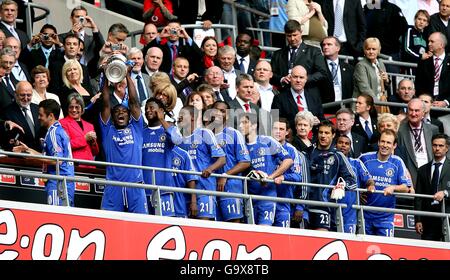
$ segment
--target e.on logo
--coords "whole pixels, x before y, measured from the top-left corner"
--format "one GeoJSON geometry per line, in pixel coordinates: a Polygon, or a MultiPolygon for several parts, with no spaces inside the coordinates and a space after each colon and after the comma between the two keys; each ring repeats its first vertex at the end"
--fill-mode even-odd
{"type": "MultiPolygon", "coordinates": [[[[186,244],[186,240],[182,228],[178,226],[172,226],[162,230],[151,239],[147,248],[147,260],[154,260],[165,259],[176,260],[180,260],[186,257],[190,260],[199,260],[199,252],[192,250],[188,252],[186,244]],[[164,247],[169,241],[173,241],[175,245],[173,249],[168,249],[164,247]]],[[[206,242],[201,251],[201,260],[212,260],[217,251],[220,260],[230,260],[234,259],[239,260],[255,260],[259,259],[264,260],[271,260],[271,252],[269,247],[265,245],[261,245],[248,253],[246,245],[242,244],[238,245],[236,256],[233,256],[232,246],[227,240],[213,239],[206,242]]]]}
{"type": "MultiPolygon", "coordinates": [[[[30,256],[34,260],[58,260],[62,258],[65,240],[65,234],[64,230],[61,226],[54,224],[43,224],[39,226],[32,236],[21,234],[19,229],[13,212],[9,210],[4,210],[0,212],[0,229],[5,229],[0,231],[0,260],[14,260],[22,256],[30,256]]],[[[76,260],[81,258],[86,249],[90,246],[95,247],[94,260],[102,260],[104,257],[106,239],[105,235],[102,231],[97,229],[90,232],[82,237],[78,229],[72,229],[69,234],[67,251],[65,259],[70,260],[76,260]]]]}

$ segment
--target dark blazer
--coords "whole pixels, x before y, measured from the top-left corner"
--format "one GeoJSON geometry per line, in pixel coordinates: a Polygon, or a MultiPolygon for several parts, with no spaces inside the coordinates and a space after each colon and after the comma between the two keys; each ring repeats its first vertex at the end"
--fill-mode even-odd
{"type": "MultiPolygon", "coordinates": [[[[253,60],[255,59],[250,58],[249,66],[246,73],[253,76],[254,71],[256,66],[257,61],[253,60]]],[[[239,62],[237,61],[237,57],[234,63],[234,67],[236,70],[240,70],[239,62]]]]}
{"type": "Polygon", "coordinates": [[[31,82],[32,81],[30,73],[27,66],[23,63],[19,61],[18,63],[26,77],[27,81],[31,82]]]}
{"type": "MultiPolygon", "coordinates": [[[[424,38],[428,38],[432,33],[436,32],[440,32],[444,34],[446,36],[447,40],[450,40],[450,26],[445,26],[441,19],[440,18],[439,13],[436,13],[432,15],[431,14],[429,24],[424,30],[424,38]]],[[[446,48],[446,52],[450,52],[450,48],[449,44],[447,44],[446,48]]]]}
{"type": "Polygon", "coordinates": [[[352,149],[349,156],[352,158],[357,158],[363,153],[367,152],[367,143],[364,137],[356,133],[352,132],[351,131],[352,139],[352,149]]]}
{"type": "MultiPolygon", "coordinates": [[[[362,53],[363,48],[363,44],[366,37],[366,24],[364,12],[362,8],[360,0],[346,0],[344,6],[343,17],[343,21],[344,29],[347,39],[347,41],[352,48],[353,53],[362,53]]],[[[335,19],[333,1],[327,0],[317,0],[316,2],[321,5],[322,11],[323,14],[328,23],[328,35],[333,37],[334,27],[335,29],[334,23],[335,19]]]]}
{"type": "MultiPolygon", "coordinates": [[[[279,109],[279,116],[286,118],[289,120],[291,128],[295,128],[295,116],[298,112],[298,108],[297,104],[292,95],[290,88],[287,88],[274,97],[272,104],[272,109],[279,109]]],[[[324,116],[322,104],[319,93],[316,89],[305,89],[305,96],[307,104],[308,110],[315,116],[322,120],[324,119],[324,116]]]]}
{"type": "MultiPolygon", "coordinates": [[[[411,175],[413,185],[417,184],[416,183],[418,166],[415,157],[414,145],[411,138],[410,131],[410,127],[408,122],[404,120],[400,125],[398,132],[397,147],[400,151],[400,154],[404,156],[402,158],[411,175]]],[[[432,147],[432,142],[431,140],[432,136],[438,133],[438,128],[431,124],[423,123],[423,134],[425,138],[428,159],[430,162],[433,158],[432,147]]]]}
{"type": "MultiPolygon", "coordinates": [[[[144,55],[146,54],[149,48],[153,47],[157,47],[161,49],[163,53],[163,59],[159,71],[170,73],[173,63],[172,59],[171,50],[167,43],[164,44],[155,39],[145,46],[143,50],[144,55]]],[[[177,51],[177,57],[185,57],[191,62],[195,56],[194,52],[195,52],[194,48],[198,48],[193,40],[191,47],[184,39],[180,38],[178,42],[177,51]]]]}
{"type": "Polygon", "coordinates": [[[366,133],[364,128],[366,124],[361,124],[359,119],[359,115],[355,115],[355,120],[354,124],[352,128],[352,133],[356,133],[364,138],[367,146],[365,150],[366,151],[376,151],[377,145],[378,139],[379,141],[380,134],[377,127],[377,118],[375,118],[371,117],[371,121],[372,131],[373,133],[371,138],[369,139],[366,133]]]}
{"type": "MultiPolygon", "coordinates": [[[[40,47],[36,49],[32,49],[30,52],[26,47],[21,53],[19,59],[19,61],[25,64],[29,71],[31,71],[35,66],[40,65],[45,66],[46,62],[46,58],[44,53],[40,47]]],[[[49,60],[49,67],[53,60],[55,55],[58,54],[62,53],[64,51],[61,49],[55,49],[50,53],[49,60]]]]}
{"type": "MultiPolygon", "coordinates": [[[[342,99],[352,98],[353,92],[353,79],[354,67],[347,63],[342,60],[339,60],[339,70],[341,77],[341,83],[342,99]]],[[[328,66],[326,58],[323,59],[325,63],[327,71],[327,78],[324,83],[320,86],[321,90],[321,98],[323,103],[334,102],[335,100],[334,84],[333,83],[332,75],[328,66]]]]}
{"type": "MultiPolygon", "coordinates": [[[[65,62],[64,53],[59,54],[55,54],[52,61],[49,66],[50,75],[51,81],[49,85],[48,91],[57,94],[60,99],[62,107],[64,108],[63,104],[67,103],[66,101],[67,97],[62,92],[65,86],[63,82],[62,75],[62,69],[65,62]]],[[[83,81],[82,86],[92,94],[92,87],[90,84],[90,79],[89,72],[87,66],[81,65],[83,73],[83,81]]]]}
{"type": "MultiPolygon", "coordinates": [[[[426,93],[432,95],[433,95],[434,83],[434,57],[427,58],[429,59],[419,61],[416,73],[415,84],[416,94],[426,93]]],[[[448,55],[445,55],[444,61],[443,61],[439,83],[439,93],[435,100],[441,101],[446,100],[450,102],[450,61],[448,55]]]]}
{"type": "Polygon", "coordinates": [[[3,80],[1,78],[0,81],[0,109],[2,110],[12,103],[15,103],[15,93],[13,92],[8,91],[8,90],[3,80]]]}
{"type": "MultiPolygon", "coordinates": [[[[95,74],[98,69],[97,64],[100,58],[100,54],[99,53],[101,49],[105,43],[105,41],[100,31],[95,33],[93,32],[90,36],[85,30],[84,41],[84,54],[88,69],[89,69],[89,75],[96,76],[95,74]]],[[[74,34],[71,30],[69,32],[65,33],[59,35],[60,42],[63,43],[65,37],[69,34],[74,34]]]]}
{"type": "MultiPolygon", "coordinates": [[[[20,107],[16,102],[14,102],[4,109],[2,117],[5,120],[10,120],[21,126],[25,132],[24,134],[20,132],[19,140],[26,144],[28,146],[38,151],[42,150],[40,139],[42,137],[45,135],[41,129],[40,123],[38,118],[39,114],[39,106],[31,102],[30,107],[33,118],[34,126],[34,131],[35,135],[34,138],[30,128],[20,107]]],[[[14,138],[15,135],[10,135],[11,138],[6,139],[8,140],[14,138]]]]}
{"type": "MultiPolygon", "coordinates": [[[[15,30],[19,37],[21,45],[21,48],[22,50],[26,48],[26,46],[30,40],[30,39],[26,33],[26,32],[23,31],[19,29],[15,28],[15,30]]],[[[11,37],[13,37],[13,35],[7,27],[2,23],[0,23],[0,28],[5,34],[6,38],[11,37]]]]}
{"type": "MultiPolygon", "coordinates": [[[[424,216],[415,216],[415,223],[422,222],[424,231],[421,239],[435,240],[439,240],[443,237],[442,230],[442,223],[441,219],[424,216]]],[[[431,180],[432,176],[431,169],[433,161],[431,161],[418,169],[417,182],[415,186],[416,192],[418,194],[424,194],[433,195],[437,192],[431,185],[431,180]]],[[[422,211],[441,212],[442,203],[435,205],[431,205],[433,199],[425,198],[415,197],[414,204],[414,209],[417,210],[422,211]]],[[[438,191],[446,190],[450,193],[450,172],[442,172],[450,170],[450,162],[448,158],[444,161],[440,174],[440,180],[438,186],[438,191]]],[[[450,213],[450,204],[449,198],[445,198],[446,213],[450,213]]]]}
{"type": "MultiPolygon", "coordinates": [[[[308,76],[306,87],[316,87],[327,79],[327,68],[324,62],[323,56],[320,49],[316,47],[309,46],[302,42],[297,50],[297,54],[293,63],[295,65],[302,65],[306,69],[308,76]]],[[[281,78],[287,75],[289,71],[288,59],[289,47],[285,47],[273,53],[271,61],[273,76],[270,82],[272,85],[279,86],[283,86],[280,82],[281,78]]]]}
{"type": "MultiPolygon", "coordinates": [[[[179,3],[174,14],[178,15],[178,20],[183,24],[193,24],[197,19],[198,4],[198,0],[181,0],[183,1],[178,1],[179,3]]],[[[219,23],[222,16],[223,5],[223,1],[219,0],[205,0],[206,10],[204,14],[203,14],[201,19],[202,21],[209,20],[213,23],[219,23]]]]}

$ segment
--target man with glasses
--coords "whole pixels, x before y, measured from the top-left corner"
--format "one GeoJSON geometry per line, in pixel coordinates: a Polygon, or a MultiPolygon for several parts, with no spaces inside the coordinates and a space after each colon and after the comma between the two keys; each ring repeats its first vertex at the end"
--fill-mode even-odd
{"type": "Polygon", "coordinates": [[[2,119],[12,121],[19,125],[23,128],[24,132],[17,130],[12,130],[7,137],[7,140],[10,148],[18,143],[17,140],[25,144],[29,147],[37,151],[42,151],[40,140],[42,136],[40,128],[41,128],[38,117],[39,115],[39,110],[38,105],[31,103],[32,95],[32,85],[26,81],[22,81],[17,84],[15,95],[16,102],[9,105],[3,111],[2,119]]]}
{"type": "Polygon", "coordinates": [[[15,52],[10,48],[3,48],[0,52],[0,61],[1,65],[0,70],[0,78],[1,76],[0,84],[0,91],[1,101],[0,106],[2,109],[6,107],[15,101],[15,87],[18,82],[12,74],[11,76],[11,72],[16,60],[15,57],[15,52]]]}

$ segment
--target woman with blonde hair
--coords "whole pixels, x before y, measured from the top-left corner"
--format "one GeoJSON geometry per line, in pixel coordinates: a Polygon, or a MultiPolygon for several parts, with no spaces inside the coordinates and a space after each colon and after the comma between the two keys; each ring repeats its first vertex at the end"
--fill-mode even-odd
{"type": "Polygon", "coordinates": [[[364,41],[364,58],[356,64],[354,72],[354,88],[353,97],[356,98],[362,93],[368,93],[377,101],[386,93],[385,91],[389,86],[390,81],[386,71],[386,68],[384,64],[378,57],[381,51],[381,45],[379,39],[371,36],[364,41]]]}
{"type": "Polygon", "coordinates": [[[175,87],[170,83],[161,83],[156,85],[153,89],[153,96],[158,99],[162,101],[162,102],[166,107],[167,111],[166,118],[167,121],[175,122],[178,118],[179,112],[183,106],[181,99],[177,97],[177,92],[175,87]]]}
{"type": "Polygon", "coordinates": [[[64,64],[62,70],[62,78],[64,85],[61,91],[61,95],[62,108],[64,112],[67,112],[67,98],[71,93],[76,92],[82,97],[86,107],[91,103],[95,103],[100,94],[94,96],[93,90],[89,82],[83,80],[83,70],[80,63],[74,59],[68,59],[64,64]]]}

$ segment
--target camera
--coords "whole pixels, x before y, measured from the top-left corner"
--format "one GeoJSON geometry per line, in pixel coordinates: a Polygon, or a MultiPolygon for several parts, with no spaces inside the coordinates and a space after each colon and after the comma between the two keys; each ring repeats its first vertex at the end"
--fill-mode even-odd
{"type": "Polygon", "coordinates": [[[82,25],[85,21],[85,17],[81,16],[79,17],[79,21],[82,25]]]}
{"type": "Polygon", "coordinates": [[[51,37],[47,34],[43,34],[42,36],[42,40],[49,40],[50,38],[51,37]]]}
{"type": "Polygon", "coordinates": [[[112,51],[116,51],[121,49],[121,45],[119,44],[111,44],[111,49],[112,51]]]}
{"type": "Polygon", "coordinates": [[[178,35],[178,33],[177,29],[173,28],[170,29],[170,34],[173,35],[178,35]]]}

